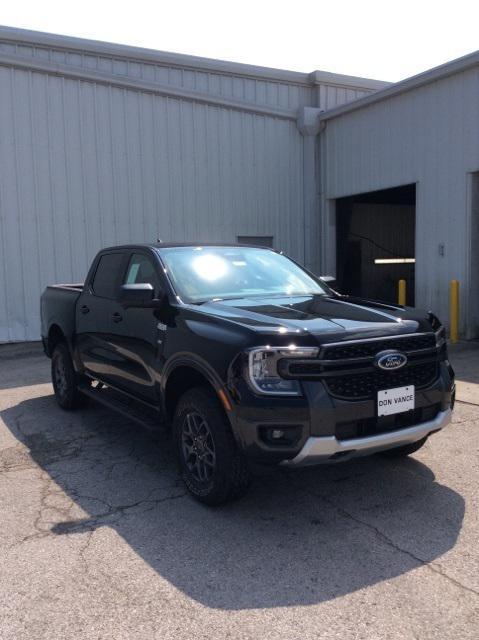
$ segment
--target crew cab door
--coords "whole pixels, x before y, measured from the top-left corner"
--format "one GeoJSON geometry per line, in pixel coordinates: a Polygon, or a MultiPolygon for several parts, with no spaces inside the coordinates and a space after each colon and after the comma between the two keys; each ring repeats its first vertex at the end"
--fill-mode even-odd
{"type": "MultiPolygon", "coordinates": [[[[117,301],[111,306],[110,325],[110,345],[114,353],[114,363],[112,384],[119,388],[145,400],[156,404],[159,398],[159,377],[160,363],[166,327],[162,322],[162,308],[126,308],[117,301]]],[[[161,298],[165,289],[160,272],[158,260],[155,255],[147,250],[135,249],[129,256],[126,270],[120,284],[134,284],[147,283],[152,285],[155,298],[161,298]]]]}
{"type": "Polygon", "coordinates": [[[81,362],[87,373],[103,381],[111,380],[115,364],[115,353],[110,342],[110,333],[112,308],[116,303],[120,282],[124,272],[129,253],[124,251],[109,251],[100,254],[95,261],[88,275],[84,290],[77,302],[76,313],[76,345],[81,362]]]}

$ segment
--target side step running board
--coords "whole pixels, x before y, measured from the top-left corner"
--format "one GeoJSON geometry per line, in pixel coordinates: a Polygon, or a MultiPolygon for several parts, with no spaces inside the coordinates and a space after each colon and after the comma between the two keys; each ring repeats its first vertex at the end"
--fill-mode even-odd
{"type": "Polygon", "coordinates": [[[165,420],[160,411],[150,407],[108,386],[99,385],[98,387],[80,387],[81,394],[82,393],[95,401],[133,421],[153,431],[158,431],[166,428],[165,420]]]}

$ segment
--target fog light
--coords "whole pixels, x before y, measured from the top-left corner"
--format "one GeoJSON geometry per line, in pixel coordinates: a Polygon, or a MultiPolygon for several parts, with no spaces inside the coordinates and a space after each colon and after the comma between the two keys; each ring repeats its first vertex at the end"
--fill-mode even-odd
{"type": "Polygon", "coordinates": [[[302,425],[258,425],[258,436],[266,445],[277,447],[294,446],[301,438],[303,428],[302,425]]]}

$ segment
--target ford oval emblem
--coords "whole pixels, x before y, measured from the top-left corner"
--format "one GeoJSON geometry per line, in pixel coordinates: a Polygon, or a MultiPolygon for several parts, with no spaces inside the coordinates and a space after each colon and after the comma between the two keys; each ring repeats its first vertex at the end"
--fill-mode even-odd
{"type": "Polygon", "coordinates": [[[376,355],[375,360],[376,366],[383,370],[397,370],[403,367],[407,362],[407,356],[404,354],[397,351],[382,351],[376,355]]]}

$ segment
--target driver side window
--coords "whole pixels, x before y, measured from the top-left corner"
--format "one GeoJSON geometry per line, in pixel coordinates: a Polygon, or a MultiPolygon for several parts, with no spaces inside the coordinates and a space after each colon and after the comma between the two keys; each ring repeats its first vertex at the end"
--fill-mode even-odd
{"type": "Polygon", "coordinates": [[[155,297],[158,297],[161,290],[161,284],[154,264],[150,258],[143,254],[137,253],[139,254],[132,254],[129,263],[124,284],[136,284],[147,283],[153,286],[155,297]]]}

